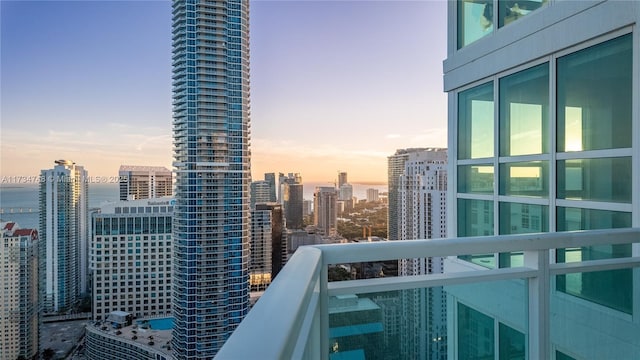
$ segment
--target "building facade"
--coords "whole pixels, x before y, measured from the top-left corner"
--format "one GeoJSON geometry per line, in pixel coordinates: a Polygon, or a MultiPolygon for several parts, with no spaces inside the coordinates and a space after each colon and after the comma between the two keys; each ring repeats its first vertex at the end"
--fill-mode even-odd
{"type": "Polygon", "coordinates": [[[39,207],[40,211],[39,228],[39,247],[41,302],[45,313],[61,312],[70,310],[77,305],[81,295],[88,292],[88,249],[89,237],[88,214],[88,176],[83,167],[67,160],[57,160],[53,169],[42,170],[39,192],[39,207]]]}
{"type": "Polygon", "coordinates": [[[174,200],[170,197],[161,198],[115,202],[104,205],[92,217],[92,237],[90,253],[90,270],[92,282],[92,305],[93,319],[97,321],[104,320],[112,311],[121,311],[129,313],[138,318],[156,316],[171,316],[172,250],[172,217],[174,200]]]}
{"type": "Polygon", "coordinates": [[[370,188],[366,190],[366,201],[369,202],[378,202],[380,199],[379,195],[379,191],[378,189],[370,188]]]}
{"type": "Polygon", "coordinates": [[[303,228],[303,185],[300,178],[300,182],[296,181],[292,182],[286,181],[283,186],[283,203],[286,227],[289,229],[299,229],[303,228]]]}
{"type": "Polygon", "coordinates": [[[271,282],[272,266],[272,221],[271,217],[272,213],[270,209],[253,209],[251,212],[251,244],[250,273],[250,279],[251,291],[264,291],[271,282]]]}
{"type": "MultiPolygon", "coordinates": [[[[449,95],[450,200],[449,207],[449,236],[460,237],[636,227],[640,225],[640,192],[635,181],[640,167],[640,107],[640,39],[637,25],[640,18],[640,3],[633,1],[465,1],[449,2],[448,57],[444,63],[444,86],[449,95]]],[[[639,335],[638,274],[633,268],[582,273],[578,271],[556,276],[549,291],[549,353],[540,356],[551,359],[633,358],[637,356],[639,341],[628,341],[625,334],[639,335]]],[[[499,283],[450,292],[450,311],[458,314],[449,324],[450,353],[462,358],[512,358],[526,354],[527,321],[515,304],[519,293],[525,293],[524,284],[499,283]],[[512,298],[498,306],[489,294],[509,290],[512,298]]],[[[635,244],[559,249],[549,251],[554,263],[612,259],[638,254],[635,244]]],[[[476,254],[446,260],[446,272],[486,268],[523,267],[523,253],[499,253],[495,254],[476,254]]]]}
{"type": "Polygon", "coordinates": [[[338,191],[333,187],[316,187],[314,194],[314,223],[321,235],[333,236],[337,234],[337,215],[338,211],[337,206],[338,191]]]}
{"type": "Polygon", "coordinates": [[[211,359],[249,311],[249,186],[250,182],[249,121],[249,1],[245,0],[183,0],[173,2],[172,45],[173,49],[173,137],[175,146],[174,159],[176,182],[174,217],[174,253],[173,296],[174,328],[172,345],[176,359],[211,359]]]}
{"type": "Polygon", "coordinates": [[[14,222],[2,222],[0,226],[0,266],[3,270],[0,280],[0,347],[3,359],[36,359],[39,354],[39,310],[38,269],[38,232],[34,229],[22,229],[14,222]]]}
{"type": "Polygon", "coordinates": [[[250,208],[254,210],[257,203],[265,203],[270,201],[271,195],[271,191],[270,184],[266,181],[253,181],[250,185],[250,208]]]}
{"type": "Polygon", "coordinates": [[[398,197],[399,179],[404,170],[404,165],[409,155],[409,153],[424,150],[421,148],[412,148],[408,149],[400,149],[396,151],[394,155],[388,157],[388,201],[387,236],[389,240],[399,240],[398,225],[399,201],[398,197]]]}
{"type": "Polygon", "coordinates": [[[270,258],[271,274],[270,279],[273,280],[282,268],[286,262],[287,256],[287,240],[285,232],[284,215],[282,205],[275,202],[256,204],[256,211],[269,212],[270,222],[269,227],[271,231],[270,235],[269,235],[271,242],[268,246],[270,249],[270,258]]]}
{"type": "Polygon", "coordinates": [[[275,202],[277,201],[276,182],[275,177],[275,173],[265,173],[264,175],[264,179],[269,185],[270,191],[269,202],[275,202]]]}
{"type": "MultiPolygon", "coordinates": [[[[446,204],[447,200],[447,149],[435,148],[428,148],[423,150],[409,153],[404,165],[404,170],[398,181],[398,193],[399,211],[398,216],[399,240],[447,238],[446,204]]],[[[441,340],[446,337],[446,294],[440,286],[435,288],[404,290],[400,292],[400,300],[402,304],[401,331],[399,351],[402,358],[424,358],[434,360],[447,359],[446,342],[441,340]],[[440,341],[430,341],[439,337],[440,341]]],[[[401,259],[398,265],[399,276],[410,276],[443,273],[443,257],[438,257],[401,259]]]]}
{"type": "Polygon", "coordinates": [[[121,165],[119,171],[119,180],[120,200],[131,200],[148,199],[168,196],[172,196],[172,174],[170,170],[164,167],[156,166],[141,166],[121,165]]]}

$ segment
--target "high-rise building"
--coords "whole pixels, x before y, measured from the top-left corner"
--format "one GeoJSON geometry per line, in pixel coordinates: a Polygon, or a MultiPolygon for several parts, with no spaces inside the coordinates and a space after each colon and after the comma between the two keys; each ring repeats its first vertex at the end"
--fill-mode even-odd
{"type": "Polygon", "coordinates": [[[156,166],[141,166],[121,165],[119,171],[119,180],[120,200],[132,200],[147,199],[168,196],[172,196],[172,174],[170,170],[164,167],[156,166]]]}
{"type": "Polygon", "coordinates": [[[259,180],[261,181],[255,181],[251,182],[250,187],[250,208],[254,210],[256,203],[263,203],[270,202],[271,194],[271,189],[269,183],[266,181],[259,180]]]}
{"type": "Polygon", "coordinates": [[[251,239],[250,278],[251,291],[264,291],[271,282],[272,268],[272,221],[271,216],[273,212],[269,209],[252,209],[251,214],[251,239]]]}
{"type": "Polygon", "coordinates": [[[338,182],[337,187],[340,188],[345,184],[347,184],[348,183],[347,178],[347,172],[338,172],[338,182]]]}
{"type": "Polygon", "coordinates": [[[338,200],[346,201],[353,200],[353,186],[348,183],[344,183],[338,187],[339,194],[338,196],[338,200]]]}
{"type": "Polygon", "coordinates": [[[291,229],[301,229],[303,226],[303,185],[301,182],[293,181],[285,181],[283,188],[283,203],[286,228],[291,229]]]}
{"type": "MultiPolygon", "coordinates": [[[[398,214],[399,240],[407,240],[445,238],[447,233],[446,211],[447,181],[447,149],[430,148],[409,153],[404,165],[404,170],[398,181],[398,190],[399,210],[398,214]]],[[[440,287],[425,289],[413,289],[401,291],[400,298],[404,311],[400,326],[401,331],[399,351],[402,358],[420,358],[424,353],[427,359],[436,360],[446,358],[446,341],[430,341],[435,338],[446,339],[446,294],[440,287]]],[[[400,276],[410,276],[443,273],[443,257],[437,257],[403,259],[399,260],[398,271],[400,276]]]]}
{"type": "Polygon", "coordinates": [[[398,240],[398,213],[399,209],[398,188],[398,181],[404,170],[404,164],[410,153],[424,150],[424,148],[411,148],[409,149],[398,149],[394,155],[388,157],[388,201],[387,236],[389,240],[398,240]]]}
{"type": "Polygon", "coordinates": [[[370,188],[366,190],[366,201],[369,202],[376,202],[380,200],[379,195],[379,191],[378,189],[370,188]]]}
{"type": "Polygon", "coordinates": [[[172,267],[172,216],[174,201],[171,197],[160,198],[114,202],[103,205],[92,217],[92,238],[90,252],[90,264],[92,283],[92,311],[94,320],[106,320],[108,315],[115,311],[126,312],[137,318],[162,316],[171,316],[171,289],[172,267]]]}
{"type": "Polygon", "coordinates": [[[249,307],[249,186],[250,182],[249,119],[249,0],[180,0],[173,2],[172,44],[173,48],[173,135],[175,147],[174,163],[176,179],[174,218],[174,247],[173,302],[174,326],[172,346],[175,359],[211,359],[246,315],[249,307]]]}
{"type": "MultiPolygon", "coordinates": [[[[450,202],[449,211],[449,236],[460,237],[636,227],[640,225],[637,177],[640,166],[638,126],[640,122],[639,35],[640,8],[636,1],[463,1],[449,3],[449,56],[444,62],[444,87],[449,95],[450,202]]],[[[551,277],[551,288],[547,288],[545,311],[549,314],[543,340],[548,341],[546,349],[541,349],[541,358],[568,359],[637,358],[639,341],[627,342],[628,334],[638,335],[638,270],[627,268],[586,272],[579,270],[551,277]]],[[[513,358],[525,355],[527,339],[539,335],[529,332],[527,317],[502,310],[513,308],[516,301],[512,294],[526,290],[526,284],[513,289],[490,284],[482,290],[493,293],[508,293],[510,300],[499,304],[500,309],[477,292],[451,291],[449,302],[457,313],[456,354],[461,358],[513,358]]],[[[609,261],[638,254],[637,244],[582,247],[550,250],[553,266],[563,266],[565,262],[609,261]]],[[[466,256],[447,259],[445,271],[526,266],[526,252],[466,256]]]]}
{"type": "Polygon", "coordinates": [[[42,170],[39,192],[39,206],[40,212],[39,229],[39,249],[41,302],[44,313],[69,311],[78,303],[81,294],[88,293],[88,248],[89,238],[88,215],[88,180],[87,173],[82,166],[78,166],[74,162],[66,160],[57,160],[53,169],[42,170]]]}
{"type": "Polygon", "coordinates": [[[270,246],[271,252],[271,257],[270,261],[271,265],[271,280],[273,280],[285,264],[287,252],[287,240],[285,236],[284,216],[282,206],[281,204],[271,202],[269,203],[256,204],[256,211],[268,211],[270,214],[270,226],[271,232],[270,236],[271,242],[270,246]]]}
{"type": "Polygon", "coordinates": [[[265,173],[264,175],[264,179],[269,185],[270,189],[270,193],[269,202],[276,202],[277,200],[276,186],[275,177],[275,173],[265,173]]]}
{"type": "Polygon", "coordinates": [[[326,235],[330,236],[337,234],[337,199],[338,195],[337,190],[333,187],[316,187],[314,194],[314,224],[322,235],[326,235]]]}
{"type": "Polygon", "coordinates": [[[0,347],[3,359],[34,359],[38,357],[39,343],[39,329],[38,250],[38,232],[34,229],[20,229],[15,222],[2,222],[0,226],[0,266],[3,270],[0,276],[0,347]]]}
{"type": "MultiPolygon", "coordinates": [[[[431,239],[436,238],[445,238],[447,234],[446,210],[447,182],[447,149],[437,148],[429,148],[424,150],[410,153],[405,162],[405,169],[398,181],[398,188],[399,210],[398,214],[399,234],[399,240],[431,239]]],[[[441,272],[442,266],[438,264],[437,269],[429,268],[430,262],[426,259],[406,259],[400,260],[399,269],[399,274],[403,276],[420,275],[441,272]]],[[[433,261],[441,263],[442,259],[433,261]]]]}

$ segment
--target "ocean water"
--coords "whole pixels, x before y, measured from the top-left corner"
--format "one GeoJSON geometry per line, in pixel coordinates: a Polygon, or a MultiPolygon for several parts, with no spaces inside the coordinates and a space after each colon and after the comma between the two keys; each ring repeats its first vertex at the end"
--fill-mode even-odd
{"type": "MultiPolygon", "coordinates": [[[[39,211],[38,186],[34,184],[2,184],[0,187],[0,219],[3,221],[13,221],[18,223],[21,228],[32,228],[37,229],[39,220],[39,211]]],[[[88,193],[89,208],[100,206],[103,202],[116,201],[119,199],[119,192],[118,183],[112,184],[89,184],[88,193]]]]}

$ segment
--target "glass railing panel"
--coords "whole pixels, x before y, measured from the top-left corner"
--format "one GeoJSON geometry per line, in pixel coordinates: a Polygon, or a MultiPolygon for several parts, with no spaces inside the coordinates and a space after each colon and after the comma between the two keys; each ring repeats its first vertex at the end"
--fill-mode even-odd
{"type": "Polygon", "coordinates": [[[551,347],[556,359],[632,359],[640,355],[640,324],[633,319],[634,296],[633,291],[640,273],[638,268],[590,272],[579,272],[553,276],[550,301],[550,323],[551,347]]]}
{"type": "Polygon", "coordinates": [[[528,318],[526,281],[521,279],[499,281],[479,282],[471,284],[335,296],[329,298],[329,335],[330,359],[360,358],[371,359],[445,359],[455,351],[446,347],[453,343],[459,359],[527,359],[527,328],[528,318]],[[453,304],[453,308],[448,308],[448,304],[453,304]]]}

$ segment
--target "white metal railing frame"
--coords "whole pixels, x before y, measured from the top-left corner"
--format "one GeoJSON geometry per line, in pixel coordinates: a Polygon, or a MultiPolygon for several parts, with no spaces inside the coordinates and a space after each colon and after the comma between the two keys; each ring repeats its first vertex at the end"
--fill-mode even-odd
{"type": "Polygon", "coordinates": [[[631,244],[640,242],[640,229],[629,228],[583,231],[419,240],[303,246],[299,248],[240,325],[227,341],[216,357],[222,359],[258,358],[299,359],[329,359],[329,325],[328,298],[333,295],[366,293],[514,279],[528,279],[529,359],[545,358],[550,353],[549,334],[549,305],[551,278],[556,275],[579,272],[601,271],[626,268],[640,267],[640,257],[636,250],[633,257],[583,261],[576,263],[555,263],[550,256],[551,250],[559,248],[574,248],[599,245],[631,244]],[[523,252],[525,264],[521,267],[486,269],[440,274],[328,282],[327,265],[425,257],[452,257],[464,254],[523,252]]]}

